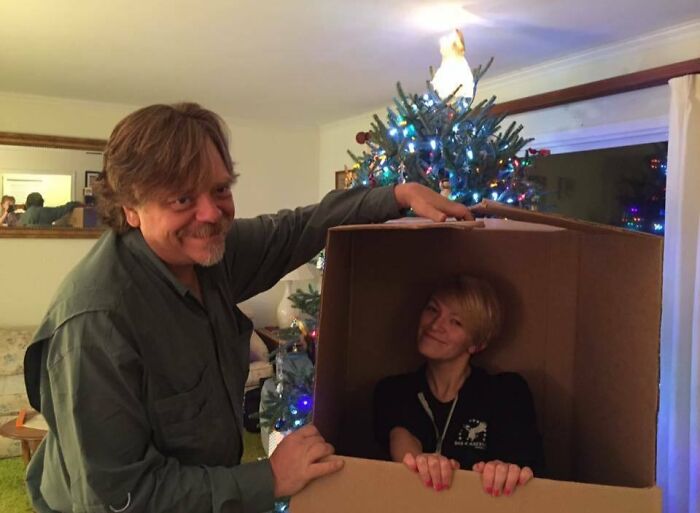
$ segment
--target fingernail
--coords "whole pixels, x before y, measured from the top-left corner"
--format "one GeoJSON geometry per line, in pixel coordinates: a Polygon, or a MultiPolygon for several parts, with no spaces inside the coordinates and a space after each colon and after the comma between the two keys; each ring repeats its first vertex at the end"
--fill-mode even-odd
{"type": "Polygon", "coordinates": [[[426,481],[425,483],[427,487],[432,487],[432,481],[426,481]]]}
{"type": "Polygon", "coordinates": [[[486,493],[490,495],[492,494],[492,489],[491,487],[487,487],[486,489],[486,493]]]}
{"type": "Polygon", "coordinates": [[[509,496],[512,492],[511,490],[506,488],[504,491],[504,495],[509,496]]]}
{"type": "Polygon", "coordinates": [[[494,497],[498,497],[500,494],[500,493],[498,490],[494,490],[494,497]]]}
{"type": "Polygon", "coordinates": [[[435,490],[439,492],[440,490],[441,492],[442,486],[443,485],[437,484],[436,484],[434,488],[435,488],[435,490]]]}

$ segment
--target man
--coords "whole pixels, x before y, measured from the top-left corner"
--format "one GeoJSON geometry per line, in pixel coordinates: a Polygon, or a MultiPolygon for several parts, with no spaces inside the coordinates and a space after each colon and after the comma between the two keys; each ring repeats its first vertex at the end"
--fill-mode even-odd
{"type": "Polygon", "coordinates": [[[51,226],[54,222],[70,212],[81,204],[78,202],[69,202],[64,205],[53,207],[44,207],[44,200],[41,194],[37,192],[32,192],[27,197],[25,204],[25,212],[21,217],[18,224],[21,226],[51,226]]]}
{"type": "Polygon", "coordinates": [[[240,466],[243,393],[252,324],[235,305],[273,286],[283,275],[307,261],[323,247],[327,228],[342,223],[376,222],[399,216],[400,208],[412,207],[418,214],[442,221],[447,215],[470,219],[468,210],[417,184],[370,190],[333,191],[317,205],[235,221],[231,187],[236,179],[221,118],[195,104],[149,106],[128,116],[115,127],[105,150],[103,175],[95,189],[104,222],[111,228],[66,278],[25,356],[25,379],[31,404],[42,411],[50,431],[29,465],[27,479],[34,507],[38,512],[207,512],[264,511],[272,508],[274,498],[293,495],[313,479],[337,471],[343,463],[330,457],[333,451],[312,425],[287,436],[268,460],[240,466]]]}

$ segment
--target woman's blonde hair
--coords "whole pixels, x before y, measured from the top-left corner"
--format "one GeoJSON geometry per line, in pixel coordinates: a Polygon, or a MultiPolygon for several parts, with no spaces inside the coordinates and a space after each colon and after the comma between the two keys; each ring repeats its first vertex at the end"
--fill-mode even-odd
{"type": "Polygon", "coordinates": [[[453,300],[460,306],[460,316],[473,345],[486,346],[499,335],[502,327],[503,315],[501,303],[494,289],[490,283],[483,279],[467,275],[459,275],[442,282],[432,295],[453,300]]]}
{"type": "Polygon", "coordinates": [[[216,114],[195,103],[181,103],[170,105],[157,104],[140,109],[129,115],[117,124],[108,140],[104,155],[103,171],[93,187],[99,211],[104,223],[120,234],[129,229],[122,207],[139,205],[146,199],[163,199],[170,194],[180,194],[197,190],[208,177],[211,170],[207,159],[206,144],[208,140],[216,147],[230,175],[235,178],[228,145],[228,133],[224,121],[216,114]]]}

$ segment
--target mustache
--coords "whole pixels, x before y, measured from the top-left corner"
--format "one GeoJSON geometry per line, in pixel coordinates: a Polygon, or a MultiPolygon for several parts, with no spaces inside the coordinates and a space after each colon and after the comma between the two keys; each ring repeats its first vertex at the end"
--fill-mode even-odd
{"type": "Polygon", "coordinates": [[[230,220],[221,218],[222,219],[215,223],[202,223],[195,226],[186,227],[178,231],[177,235],[181,237],[183,236],[197,238],[207,238],[228,232],[232,224],[230,220]]]}

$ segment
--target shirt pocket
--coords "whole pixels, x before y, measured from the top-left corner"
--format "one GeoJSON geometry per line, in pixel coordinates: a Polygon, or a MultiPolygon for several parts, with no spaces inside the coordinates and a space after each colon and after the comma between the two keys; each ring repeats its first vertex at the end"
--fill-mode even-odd
{"type": "Polygon", "coordinates": [[[202,436],[207,419],[208,389],[207,369],[205,368],[200,374],[193,387],[188,390],[156,400],[154,406],[163,439],[166,446],[171,448],[184,447],[191,447],[201,442],[202,436]]]}

